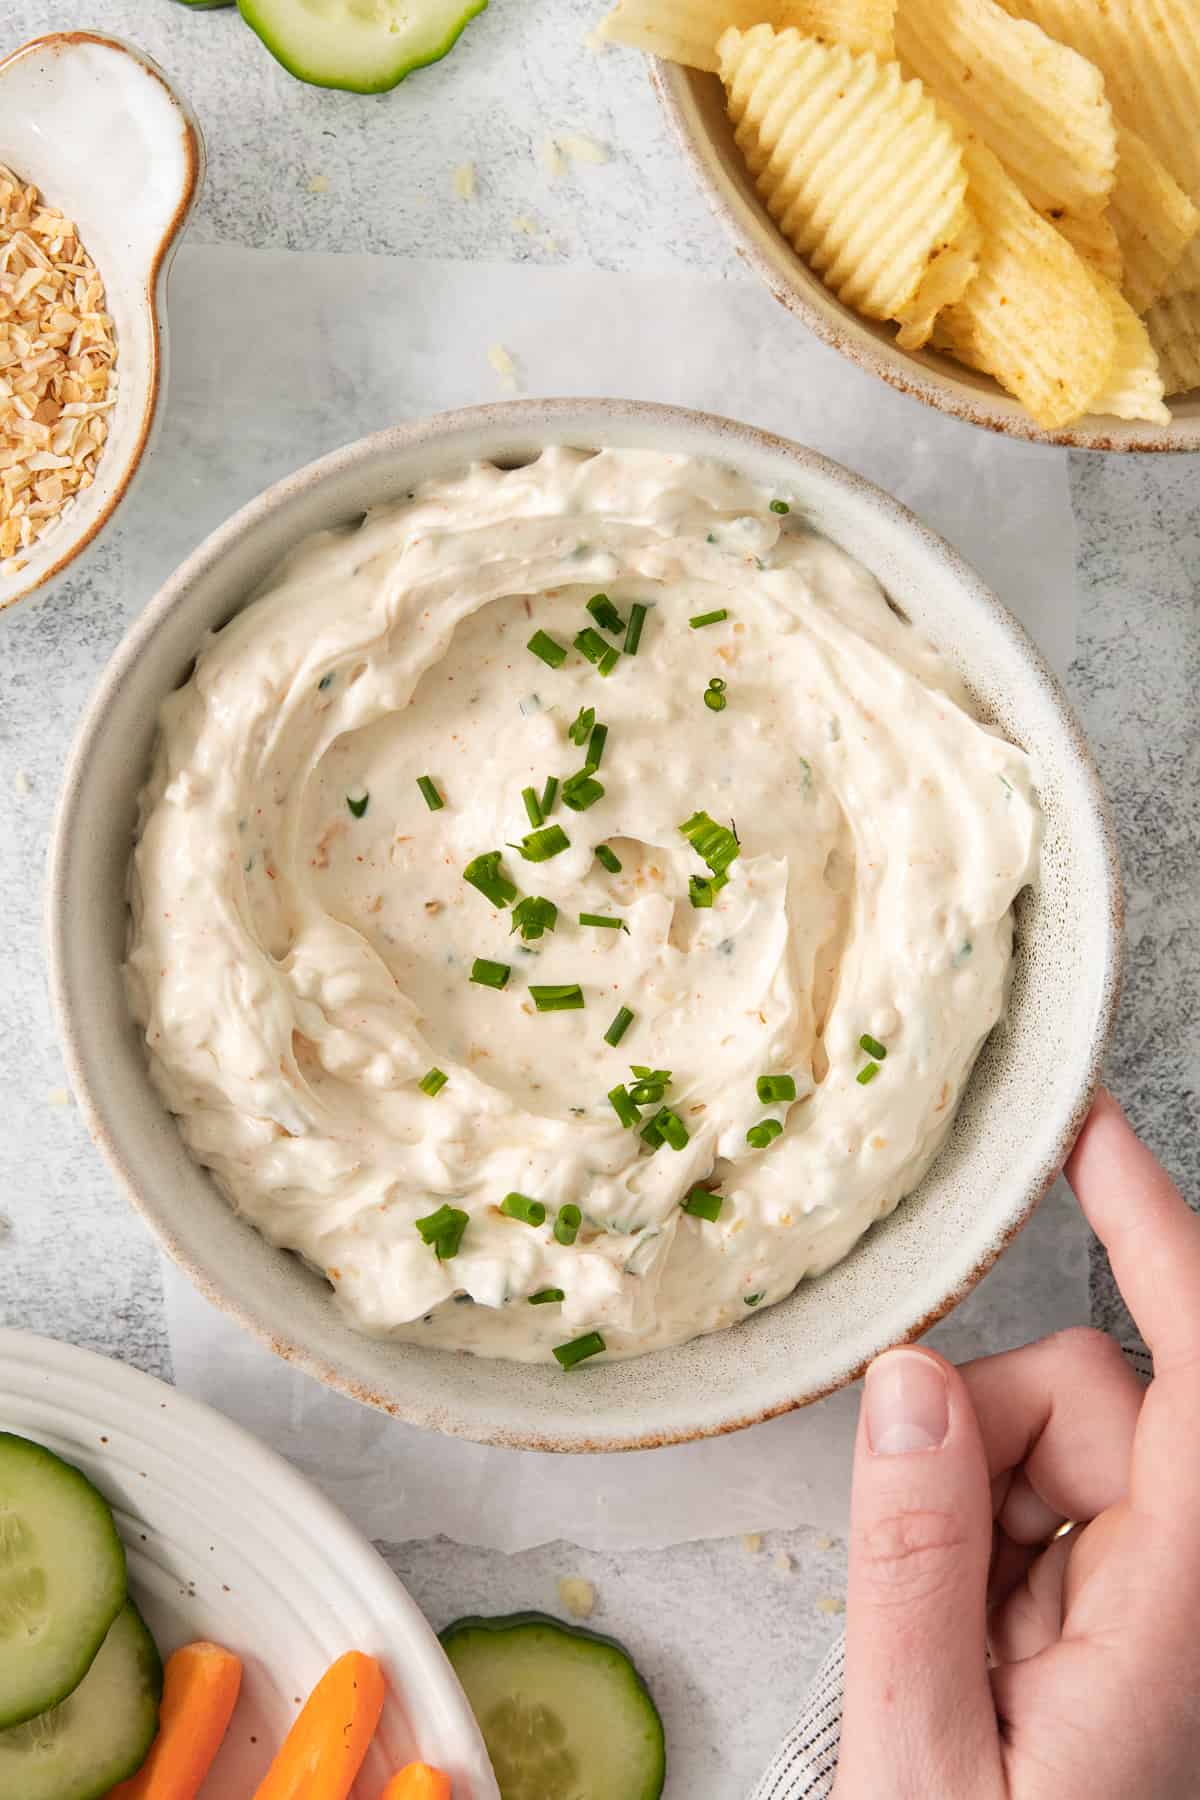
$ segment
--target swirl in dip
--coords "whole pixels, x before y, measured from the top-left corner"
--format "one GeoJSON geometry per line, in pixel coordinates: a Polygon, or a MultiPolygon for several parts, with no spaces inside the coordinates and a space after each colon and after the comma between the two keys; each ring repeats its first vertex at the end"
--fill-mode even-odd
{"type": "Polygon", "coordinates": [[[204,644],[191,679],[165,703],[133,861],[128,989],[157,1088],[193,1152],[241,1215],[324,1274],[356,1327],[485,1354],[534,1360],[595,1331],[611,1356],[633,1354],[736,1323],[832,1264],[918,1184],[943,1139],[981,1043],[1003,1012],[1012,955],[1014,896],[1036,875],[1041,821],[1028,757],[976,718],[959,677],[892,609],[873,576],[774,497],[717,464],[655,453],[551,450],[517,471],[482,464],[299,545],[250,605],[204,644]],[[545,823],[570,843],[540,862],[515,849],[534,828],[521,795],[560,782],[545,823]],[[525,939],[510,890],[556,906],[555,927],[525,939]],[[637,651],[596,665],[573,641],[622,649],[634,603],[646,609],[637,651]],[[579,987],[583,1005],[539,1011],[531,989],[579,987]],[[553,667],[526,648],[538,630],[567,652],[553,667]],[[476,958],[510,969],[502,988],[471,980],[476,958]],[[572,784],[598,746],[582,708],[608,729],[598,768],[572,784]],[[628,1125],[608,1095],[650,1094],[628,1125]],[[617,1045],[605,1040],[621,1007],[634,1014],[617,1045]],[[641,1091],[630,1065],[670,1076],[641,1091]],[[559,1213],[573,1205],[583,1217],[573,1243],[559,1213]],[[448,1078],[434,1095],[420,1085],[431,1068],[448,1078]]]}

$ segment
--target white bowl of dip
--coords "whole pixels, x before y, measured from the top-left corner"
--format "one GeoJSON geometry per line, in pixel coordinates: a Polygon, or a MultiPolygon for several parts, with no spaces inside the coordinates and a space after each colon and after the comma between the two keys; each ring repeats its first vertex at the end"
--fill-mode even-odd
{"type": "MultiPolygon", "coordinates": [[[[567,1450],[642,1447],[722,1432],[807,1402],[853,1378],[880,1348],[919,1335],[970,1289],[1025,1221],[1065,1159],[1098,1080],[1119,981],[1121,896],[1113,839],[1093,765],[1062,693],[1019,626],[952,550],[887,495],[817,454],[739,424],[673,409],[607,401],[526,401],[457,413],[396,428],[339,451],[273,487],[203,543],[152,602],[119,649],[84,720],[66,778],[52,849],[49,908],[51,972],[73,1084],[97,1143],[132,1200],[200,1289],[278,1352],[333,1386],[412,1421],[482,1441],[567,1450]],[[599,1361],[565,1376],[552,1363],[473,1355],[354,1330],[319,1272],[254,1231],[191,1156],[147,1073],[143,1043],[130,1018],[122,970],[129,938],[127,883],[130,848],[161,704],[188,676],[206,633],[225,625],[302,538],[356,521],[429,480],[459,476],[475,463],[524,467],[550,446],[647,451],[709,459],[775,495],[878,578],[891,602],[965,682],[978,715],[1029,756],[1045,824],[1036,885],[1019,898],[1011,994],[1003,1023],[986,1040],[945,1143],[914,1193],[870,1229],[844,1261],[736,1325],[625,1360],[599,1361]]],[[[512,857],[524,891],[538,892],[535,876],[512,857]]]]}

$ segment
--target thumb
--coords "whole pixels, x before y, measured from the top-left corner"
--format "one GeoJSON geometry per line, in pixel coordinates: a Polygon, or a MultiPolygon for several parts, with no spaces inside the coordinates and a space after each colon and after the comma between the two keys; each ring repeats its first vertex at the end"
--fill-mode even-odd
{"type": "Polygon", "coordinates": [[[868,1370],[858,1428],[852,1497],[847,1620],[847,1669],[836,1800],[955,1800],[968,1793],[981,1800],[1004,1792],[999,1736],[986,1666],[986,1591],[992,1540],[992,1505],[985,1451],[968,1393],[958,1372],[931,1351],[902,1347],[878,1358],[868,1370]]]}

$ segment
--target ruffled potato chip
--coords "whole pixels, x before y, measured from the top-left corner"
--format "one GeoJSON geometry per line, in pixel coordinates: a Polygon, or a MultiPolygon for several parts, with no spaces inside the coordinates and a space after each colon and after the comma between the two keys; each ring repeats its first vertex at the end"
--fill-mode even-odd
{"type": "Polygon", "coordinates": [[[1169,425],[1172,417],[1164,402],[1164,384],[1157,357],[1145,324],[1116,286],[1099,275],[1094,275],[1096,286],[1109,308],[1114,330],[1115,344],[1113,363],[1105,382],[1090,404],[1092,413],[1169,425]]]}
{"type": "Polygon", "coordinates": [[[1183,276],[1180,287],[1200,287],[1200,259],[1190,280],[1184,263],[1200,252],[1200,211],[1171,175],[1167,168],[1139,134],[1118,121],[1118,167],[1110,213],[1124,262],[1123,290],[1136,312],[1143,313],[1165,292],[1170,292],[1178,271],[1183,276]]]}
{"type": "Polygon", "coordinates": [[[1120,243],[1108,212],[1086,218],[1056,211],[1049,214],[1049,220],[1071,244],[1083,261],[1115,285],[1120,286],[1123,280],[1124,264],[1120,243]]]}
{"type": "Polygon", "coordinates": [[[1200,237],[1193,237],[1189,242],[1181,258],[1169,275],[1162,290],[1164,296],[1200,290],[1200,237]]]}
{"type": "Polygon", "coordinates": [[[747,32],[729,30],[719,41],[720,71],[737,140],[768,208],[783,233],[844,303],[877,320],[895,318],[913,299],[932,264],[969,227],[962,148],[918,81],[906,81],[897,65],[829,46],[788,29],[779,34],[762,24],[747,32]]]}
{"type": "MultiPolygon", "coordinates": [[[[894,25],[897,0],[790,0],[783,19],[768,22],[794,27],[804,35],[815,37],[828,44],[839,44],[854,53],[873,53],[881,60],[890,60],[895,56],[894,25]]],[[[768,19],[768,13],[760,12],[760,19],[768,19]]]]}
{"type": "Polygon", "coordinates": [[[894,315],[899,327],[897,343],[903,349],[920,349],[929,341],[938,315],[945,307],[962,298],[978,271],[983,237],[973,215],[969,215],[963,230],[954,242],[937,254],[927,269],[913,298],[894,315]]]}
{"type": "Polygon", "coordinates": [[[745,29],[764,21],[782,27],[792,22],[790,0],[618,0],[616,7],[600,22],[596,36],[707,72],[718,70],[716,43],[724,31],[730,26],[745,29]]]}
{"type": "Polygon", "coordinates": [[[1200,290],[1167,297],[1157,302],[1146,315],[1145,324],[1158,358],[1165,390],[1168,395],[1185,393],[1200,387],[1200,290]]]}

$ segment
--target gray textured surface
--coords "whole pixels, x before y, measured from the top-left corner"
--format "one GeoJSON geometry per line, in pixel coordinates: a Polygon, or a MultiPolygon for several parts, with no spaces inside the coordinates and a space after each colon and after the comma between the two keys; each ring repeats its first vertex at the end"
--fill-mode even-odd
{"type": "MultiPolygon", "coordinates": [[[[0,54],[42,30],[90,25],[137,39],[179,80],[206,124],[211,170],[192,240],[464,258],[563,260],[578,268],[731,273],[734,261],[668,142],[637,59],[613,51],[596,58],[582,43],[600,0],[495,0],[450,59],[386,97],[363,99],[302,89],[273,64],[233,13],[192,13],[168,0],[97,0],[86,14],[71,0],[9,0],[0,19],[0,54]],[[553,131],[584,133],[613,148],[612,162],[548,180],[539,145],[553,131]],[[454,201],[452,169],[468,159],[479,165],[479,199],[454,201]]],[[[0,1064],[5,1071],[0,1139],[0,1311],[4,1318],[170,1373],[156,1252],[107,1179],[73,1109],[52,1101],[63,1080],[45,994],[40,925],[42,867],[58,775],[74,722],[103,660],[147,596],[147,578],[168,542],[181,549],[212,521],[189,522],[185,487],[145,550],[124,538],[126,561],[117,569],[112,546],[46,606],[30,606],[0,621],[0,872],[5,900],[0,969],[0,1064]]],[[[1071,682],[1117,813],[1129,891],[1131,956],[1112,1079],[1137,1123],[1194,1197],[1200,1182],[1198,1106],[1200,751],[1200,478],[1196,460],[1073,459],[1072,480],[1083,549],[1081,643],[1071,682]]],[[[748,1790],[836,1623],[817,1603],[840,1592],[843,1552],[799,1531],[779,1541],[795,1562],[789,1574],[727,1542],[611,1558],[555,1546],[511,1560],[438,1542],[397,1545],[391,1560],[438,1625],[460,1611],[552,1604],[558,1576],[584,1573],[598,1584],[598,1623],[630,1641],[663,1699],[674,1749],[672,1796],[732,1800],[748,1790]]],[[[1094,1276],[1099,1317],[1117,1317],[1101,1268],[1094,1276]]]]}

